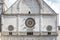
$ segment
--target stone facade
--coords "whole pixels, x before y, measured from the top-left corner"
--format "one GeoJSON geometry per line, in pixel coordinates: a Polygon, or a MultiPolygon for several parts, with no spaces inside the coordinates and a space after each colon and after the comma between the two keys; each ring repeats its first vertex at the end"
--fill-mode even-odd
{"type": "Polygon", "coordinates": [[[57,14],[54,12],[56,11],[54,11],[42,0],[19,0],[15,2],[11,7],[7,9],[8,10],[4,12],[1,16],[1,25],[2,23],[1,30],[2,30],[1,33],[1,40],[57,40],[57,31],[58,33],[57,28],[57,14]]]}

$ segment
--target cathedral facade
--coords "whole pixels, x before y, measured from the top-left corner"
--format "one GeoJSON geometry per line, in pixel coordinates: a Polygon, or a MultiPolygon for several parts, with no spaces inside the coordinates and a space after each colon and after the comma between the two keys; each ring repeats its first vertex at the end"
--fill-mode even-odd
{"type": "Polygon", "coordinates": [[[9,8],[5,11],[4,12],[3,3],[4,5],[3,1],[0,0],[1,1],[0,4],[1,8],[0,12],[1,10],[0,15],[0,17],[1,21],[0,19],[1,23],[0,21],[1,27],[0,25],[1,36],[1,40],[57,40],[57,34],[58,36],[57,32],[58,34],[57,25],[57,13],[51,8],[42,0],[18,0],[9,8]]]}

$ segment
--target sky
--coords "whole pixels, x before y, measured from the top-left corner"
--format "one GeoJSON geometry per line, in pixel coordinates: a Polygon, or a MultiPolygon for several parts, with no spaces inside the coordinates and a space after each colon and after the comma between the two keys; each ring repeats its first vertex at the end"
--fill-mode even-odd
{"type": "Polygon", "coordinates": [[[60,12],[60,0],[44,0],[55,12],[58,13],[60,12]]]}
{"type": "MultiPolygon", "coordinates": [[[[58,25],[60,26],[60,0],[44,0],[55,12],[59,14],[58,20],[59,18],[58,23],[59,21],[58,25]]],[[[8,5],[9,8],[16,0],[12,1],[14,0],[8,0],[9,7],[8,5]]]]}

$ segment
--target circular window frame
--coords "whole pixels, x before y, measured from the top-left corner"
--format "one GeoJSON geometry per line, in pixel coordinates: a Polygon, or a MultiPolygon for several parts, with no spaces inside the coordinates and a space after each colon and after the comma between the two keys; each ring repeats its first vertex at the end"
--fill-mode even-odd
{"type": "Polygon", "coordinates": [[[14,30],[14,26],[13,25],[9,25],[8,28],[9,31],[13,31],[14,30]]]}
{"type": "Polygon", "coordinates": [[[51,31],[52,30],[52,26],[50,25],[48,25],[46,29],[48,30],[46,31],[51,31]]]}
{"type": "Polygon", "coordinates": [[[29,28],[31,28],[35,26],[35,20],[32,18],[27,18],[25,22],[25,25],[29,28]],[[29,22],[30,24],[28,24],[29,22]],[[30,23],[30,22],[31,22],[32,23],[30,23]]]}

